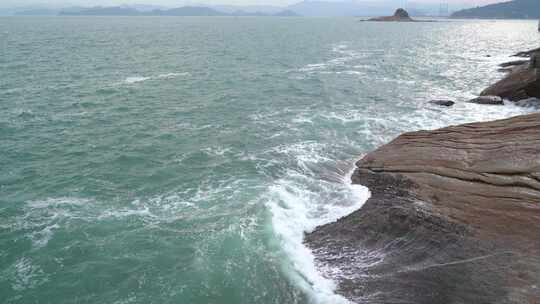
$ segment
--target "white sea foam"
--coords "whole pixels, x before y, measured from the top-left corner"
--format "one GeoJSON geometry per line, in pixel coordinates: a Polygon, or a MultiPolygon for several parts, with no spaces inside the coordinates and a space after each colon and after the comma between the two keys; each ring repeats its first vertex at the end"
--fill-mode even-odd
{"type": "Polygon", "coordinates": [[[20,291],[36,287],[48,281],[48,279],[45,275],[42,269],[38,266],[32,263],[31,259],[25,257],[21,257],[14,265],[14,280],[12,284],[12,288],[17,291],[20,291]]]}
{"type": "Polygon", "coordinates": [[[32,243],[33,250],[38,250],[46,246],[54,237],[56,231],[68,228],[75,222],[84,222],[89,223],[103,221],[121,220],[125,218],[137,218],[142,219],[146,222],[156,222],[174,220],[174,215],[187,209],[196,210],[195,202],[199,193],[187,194],[185,198],[178,194],[163,195],[143,200],[138,199],[128,204],[116,206],[111,204],[82,198],[71,197],[51,198],[30,201],[25,204],[22,215],[13,218],[13,222],[8,223],[10,228],[21,231],[32,243]]]}
{"type": "Polygon", "coordinates": [[[158,75],[157,78],[161,79],[165,79],[174,78],[180,76],[188,76],[191,74],[187,72],[183,72],[185,73],[167,73],[158,75]]]}
{"type": "Polygon", "coordinates": [[[58,198],[48,198],[43,200],[39,200],[29,201],[27,204],[28,207],[35,209],[40,209],[53,207],[66,206],[72,205],[73,206],[78,206],[86,204],[91,202],[91,200],[87,199],[74,198],[68,197],[62,197],[58,198]]]}
{"type": "Polygon", "coordinates": [[[123,83],[128,84],[133,84],[146,81],[148,80],[165,79],[172,79],[181,76],[188,76],[191,74],[187,72],[183,72],[185,73],[167,73],[161,74],[154,76],[146,76],[148,77],[140,76],[135,76],[127,77],[123,82],[123,83]]]}
{"type": "Polygon", "coordinates": [[[127,77],[124,82],[128,84],[132,84],[145,81],[151,79],[151,77],[145,77],[135,76],[133,77],[127,77]]]}
{"type": "Polygon", "coordinates": [[[365,75],[364,72],[355,70],[356,68],[362,66],[354,65],[350,65],[347,63],[357,60],[366,56],[365,52],[362,52],[350,49],[346,43],[340,43],[342,44],[333,45],[331,49],[332,53],[334,53],[339,56],[320,63],[308,64],[297,71],[309,74],[317,73],[322,74],[334,74],[338,75],[342,74],[349,75],[365,75]],[[347,71],[342,69],[347,68],[347,71]]]}
{"type": "MultiPolygon", "coordinates": [[[[369,192],[366,187],[350,184],[350,175],[343,177],[341,183],[328,181],[290,170],[285,178],[278,181],[267,190],[266,197],[266,204],[272,215],[272,225],[274,232],[280,243],[282,249],[289,259],[284,266],[286,272],[296,284],[308,294],[312,303],[349,303],[346,299],[339,295],[335,294],[336,282],[330,279],[330,275],[340,271],[336,269],[318,269],[313,252],[303,244],[304,233],[311,232],[317,227],[337,220],[361,208],[369,196],[369,192]]],[[[293,147],[292,151],[298,151],[298,147],[293,147]]],[[[300,157],[301,163],[305,157],[300,157]]]]}

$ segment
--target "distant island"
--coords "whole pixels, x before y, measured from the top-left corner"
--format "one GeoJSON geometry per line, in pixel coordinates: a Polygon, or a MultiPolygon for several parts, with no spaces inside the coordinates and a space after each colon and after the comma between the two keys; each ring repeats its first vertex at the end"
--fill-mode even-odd
{"type": "Polygon", "coordinates": [[[294,12],[289,10],[285,10],[270,14],[268,13],[239,11],[227,12],[220,11],[212,8],[200,6],[186,6],[178,8],[168,9],[156,9],[148,11],[143,11],[129,7],[122,7],[101,7],[81,8],[76,10],[72,9],[63,10],[58,13],[58,15],[65,16],[279,16],[283,17],[300,16],[294,12]]]}
{"type": "Polygon", "coordinates": [[[468,18],[491,19],[540,19],[540,0],[514,0],[512,1],[494,4],[468,9],[461,10],[456,12],[451,15],[451,18],[468,18]]]}
{"type": "Polygon", "coordinates": [[[394,15],[390,16],[386,16],[368,19],[367,21],[392,22],[414,22],[414,20],[410,17],[408,12],[405,10],[401,8],[400,8],[395,11],[394,15]]]}

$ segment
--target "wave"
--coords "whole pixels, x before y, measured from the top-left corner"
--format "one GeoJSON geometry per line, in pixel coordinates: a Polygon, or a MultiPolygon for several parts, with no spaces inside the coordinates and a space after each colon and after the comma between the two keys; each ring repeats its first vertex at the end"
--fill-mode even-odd
{"type": "Polygon", "coordinates": [[[151,77],[142,77],[137,76],[133,77],[128,77],[123,81],[128,84],[132,84],[145,81],[151,79],[151,77]]]}
{"type": "Polygon", "coordinates": [[[161,74],[154,76],[150,76],[146,77],[142,76],[134,76],[128,77],[122,82],[125,84],[133,84],[146,81],[149,80],[168,79],[172,79],[181,76],[188,76],[191,74],[187,72],[183,72],[185,73],[167,73],[161,74]]]}
{"type": "Polygon", "coordinates": [[[366,57],[367,52],[358,51],[350,49],[348,45],[344,43],[340,44],[334,45],[331,48],[331,52],[338,55],[336,57],[320,63],[308,64],[292,72],[299,72],[307,74],[313,74],[317,73],[322,74],[332,74],[361,75],[365,75],[365,72],[354,69],[360,68],[365,69],[365,67],[353,64],[348,64],[350,63],[366,57]]]}
{"type": "Polygon", "coordinates": [[[335,274],[336,269],[318,269],[313,252],[303,244],[304,234],[313,231],[316,227],[333,222],[361,208],[370,195],[367,188],[359,185],[351,185],[350,180],[351,172],[345,176],[341,176],[338,182],[301,173],[290,169],[284,178],[271,185],[266,194],[266,205],[272,215],[271,222],[274,234],[287,258],[283,265],[285,272],[297,286],[305,292],[313,303],[350,303],[345,298],[335,293],[336,282],[328,278],[331,274],[335,274]]]}
{"type": "Polygon", "coordinates": [[[23,236],[31,241],[33,250],[37,250],[47,246],[50,240],[52,240],[57,230],[64,230],[71,226],[76,226],[81,223],[94,223],[102,221],[112,221],[127,218],[140,218],[147,222],[162,222],[170,220],[176,214],[190,210],[196,210],[195,197],[185,199],[177,194],[167,194],[144,200],[137,199],[122,206],[113,206],[108,203],[84,198],[68,197],[50,198],[25,202],[23,209],[23,214],[13,219],[8,225],[16,231],[20,231],[23,236]]]}

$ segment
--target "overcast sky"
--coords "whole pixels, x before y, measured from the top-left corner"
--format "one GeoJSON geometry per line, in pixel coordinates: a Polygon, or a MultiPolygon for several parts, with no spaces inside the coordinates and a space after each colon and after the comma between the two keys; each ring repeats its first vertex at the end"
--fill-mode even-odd
{"type": "MultiPolygon", "coordinates": [[[[21,6],[39,4],[64,5],[79,5],[84,6],[107,5],[132,4],[152,4],[176,7],[188,4],[200,3],[209,4],[253,5],[267,5],[284,6],[302,1],[300,0],[0,0],[0,6],[6,7],[11,6],[21,6]]],[[[368,2],[375,3],[386,2],[405,3],[409,2],[438,4],[444,2],[449,3],[449,5],[464,5],[468,6],[489,4],[490,3],[503,2],[503,0],[355,0],[358,2],[368,2]]],[[[324,1],[340,1],[338,0],[321,0],[324,1]]]]}

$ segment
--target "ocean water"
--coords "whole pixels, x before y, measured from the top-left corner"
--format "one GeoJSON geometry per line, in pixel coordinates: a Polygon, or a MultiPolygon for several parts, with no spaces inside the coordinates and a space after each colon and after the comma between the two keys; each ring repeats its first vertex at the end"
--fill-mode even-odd
{"type": "Polygon", "coordinates": [[[185,304],[347,303],[334,292],[336,270],[318,268],[309,249],[302,244],[303,234],[360,208],[369,196],[369,189],[348,183],[355,160],[403,132],[528,113],[535,109],[512,106],[482,106],[464,103],[502,75],[495,70],[515,52],[539,46],[540,40],[535,21],[463,21],[401,24],[360,22],[353,18],[187,18],[16,17],[0,19],[0,303],[172,303],[185,304]],[[458,101],[452,109],[425,104],[433,98],[448,98],[458,101]]]}

